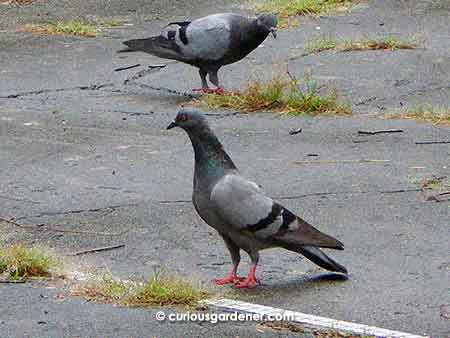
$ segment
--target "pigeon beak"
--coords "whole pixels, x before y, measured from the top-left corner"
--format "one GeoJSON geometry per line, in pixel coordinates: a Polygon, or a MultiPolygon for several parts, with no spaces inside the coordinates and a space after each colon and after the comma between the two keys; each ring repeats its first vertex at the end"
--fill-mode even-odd
{"type": "Polygon", "coordinates": [[[174,121],[172,122],[168,125],[166,129],[168,130],[178,126],[176,122],[174,121]]]}
{"type": "Polygon", "coordinates": [[[269,29],[271,30],[270,31],[274,38],[278,37],[277,36],[277,28],[273,27],[269,29]]]}

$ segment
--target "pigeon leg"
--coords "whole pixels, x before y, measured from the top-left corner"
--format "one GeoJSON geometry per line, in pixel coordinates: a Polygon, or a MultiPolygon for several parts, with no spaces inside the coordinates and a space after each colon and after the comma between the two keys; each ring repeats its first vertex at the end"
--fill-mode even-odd
{"type": "Polygon", "coordinates": [[[215,90],[214,88],[213,91],[214,93],[219,94],[224,94],[225,92],[224,88],[219,85],[218,72],[218,70],[214,70],[209,72],[209,78],[210,82],[216,86],[215,90]]]}
{"type": "Polygon", "coordinates": [[[237,288],[252,288],[256,287],[259,283],[259,282],[256,278],[256,269],[259,258],[259,254],[258,253],[254,254],[250,254],[252,263],[249,271],[248,276],[244,281],[236,283],[234,287],[237,288]]]}
{"type": "Polygon", "coordinates": [[[199,69],[199,74],[201,78],[202,86],[202,88],[196,88],[192,90],[196,92],[198,91],[205,92],[203,93],[208,93],[210,89],[209,89],[206,78],[207,74],[207,72],[202,69],[199,69]]]}
{"type": "Polygon", "coordinates": [[[221,285],[240,282],[244,280],[244,278],[238,276],[237,273],[237,269],[240,262],[240,250],[238,246],[233,242],[232,243],[231,239],[225,236],[222,236],[228,249],[229,249],[231,255],[233,266],[233,267],[229,275],[224,278],[219,279],[215,279],[214,281],[216,285],[221,285]]]}

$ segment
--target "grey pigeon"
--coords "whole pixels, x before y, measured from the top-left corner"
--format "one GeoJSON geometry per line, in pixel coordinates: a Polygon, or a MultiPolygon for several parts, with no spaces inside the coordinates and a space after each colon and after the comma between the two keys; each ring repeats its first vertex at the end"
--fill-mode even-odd
{"type": "Polygon", "coordinates": [[[144,39],[136,39],[123,42],[128,48],[118,52],[127,52],[142,51],[162,58],[173,59],[198,67],[203,88],[193,90],[208,92],[214,91],[223,92],[223,88],[219,85],[218,71],[222,66],[236,62],[242,59],[261,44],[270,32],[276,37],[277,16],[270,14],[263,14],[255,18],[250,18],[235,14],[227,13],[220,13],[207,16],[193,21],[175,22],[169,23],[163,30],[160,35],[144,39]],[[205,76],[209,74],[209,81],[216,86],[216,90],[210,90],[205,76]]]}
{"type": "Polygon", "coordinates": [[[277,247],[281,247],[301,254],[322,268],[332,271],[347,274],[346,268],[327,256],[320,248],[327,248],[343,250],[344,246],[341,242],[332,237],[321,232],[297,216],[280,204],[264,194],[258,185],[246,179],[240,175],[238,170],[218,139],[210,128],[204,116],[199,112],[191,110],[180,110],[175,119],[166,129],[180,127],[186,131],[192,143],[195,156],[195,164],[193,186],[193,203],[197,212],[204,221],[218,231],[230,252],[233,266],[232,270],[227,277],[215,280],[216,284],[234,283],[237,288],[255,287],[258,283],[255,274],[260,250],[277,247]],[[240,260],[240,249],[244,250],[251,257],[251,266],[247,279],[238,277],[237,270],[240,260]]]}

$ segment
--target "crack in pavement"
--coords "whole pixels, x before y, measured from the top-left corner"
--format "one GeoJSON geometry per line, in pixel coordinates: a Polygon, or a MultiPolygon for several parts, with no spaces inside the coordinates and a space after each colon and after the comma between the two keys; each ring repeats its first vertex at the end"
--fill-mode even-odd
{"type": "Polygon", "coordinates": [[[175,95],[187,97],[192,99],[193,98],[197,98],[202,95],[198,94],[194,94],[186,92],[182,92],[168,88],[164,87],[156,87],[149,85],[136,82],[132,81],[130,81],[123,84],[128,85],[133,85],[139,87],[143,89],[147,89],[165,92],[169,94],[173,94],[175,95]]]}
{"type": "MultiPolygon", "coordinates": [[[[354,191],[348,190],[350,191],[330,192],[322,192],[306,194],[296,195],[273,196],[272,198],[276,200],[282,200],[299,199],[307,197],[318,196],[336,195],[351,194],[367,194],[371,193],[388,194],[404,193],[415,192],[419,192],[423,190],[420,188],[412,188],[410,189],[383,190],[379,191],[354,191]]],[[[179,199],[181,200],[160,200],[156,202],[163,204],[191,203],[193,201],[191,200],[179,199]]]]}
{"type": "Polygon", "coordinates": [[[32,90],[34,91],[21,92],[4,96],[0,96],[0,99],[14,99],[26,96],[33,95],[38,95],[48,93],[54,93],[67,91],[82,90],[99,90],[106,87],[111,87],[115,86],[114,83],[102,83],[104,84],[95,85],[97,84],[89,85],[79,86],[63,88],[50,89],[32,90]]]}
{"type": "Polygon", "coordinates": [[[425,86],[425,87],[413,90],[405,94],[395,97],[394,98],[400,99],[410,97],[408,96],[417,95],[424,95],[424,94],[436,91],[444,90],[445,89],[449,89],[450,91],[450,85],[441,86],[443,85],[441,84],[438,86],[433,87],[425,86]]]}
{"type": "Polygon", "coordinates": [[[374,103],[377,102],[401,100],[402,100],[411,96],[416,95],[420,96],[431,92],[438,91],[446,89],[450,89],[450,85],[445,85],[439,84],[438,86],[432,87],[427,86],[425,87],[412,90],[405,94],[395,96],[385,97],[380,97],[372,96],[355,103],[355,106],[370,105],[374,106],[382,110],[387,109],[384,107],[374,103]]]}
{"type": "Polygon", "coordinates": [[[131,203],[129,204],[125,204],[108,206],[95,208],[86,209],[82,209],[63,211],[54,211],[41,212],[35,215],[25,216],[19,217],[15,219],[17,220],[21,220],[31,218],[38,218],[48,216],[66,215],[69,214],[77,214],[82,213],[97,212],[109,210],[113,210],[125,207],[130,207],[137,206],[141,203],[131,203]]]}
{"type": "MultiPolygon", "coordinates": [[[[74,91],[78,90],[82,91],[89,90],[94,91],[102,89],[108,87],[116,87],[116,84],[112,83],[97,84],[89,85],[79,86],[63,88],[49,89],[45,89],[35,90],[0,96],[0,99],[16,99],[27,96],[37,95],[51,93],[56,93],[68,91],[74,91]]],[[[128,81],[123,83],[126,85],[130,85],[142,88],[143,89],[148,89],[158,91],[162,91],[167,93],[190,98],[198,98],[201,94],[194,94],[186,92],[182,92],[168,88],[164,87],[156,87],[144,84],[131,81],[128,81]]],[[[122,92],[122,89],[114,89],[116,90],[111,90],[111,92],[122,92]]]]}
{"type": "Polygon", "coordinates": [[[350,191],[332,192],[326,192],[316,193],[297,195],[274,197],[275,199],[284,200],[297,199],[314,196],[340,195],[357,194],[367,194],[371,193],[388,194],[405,193],[422,191],[422,189],[418,188],[414,188],[412,189],[401,189],[393,190],[369,191],[371,190],[365,191],[354,191],[348,190],[350,191]]]}
{"type": "Polygon", "coordinates": [[[0,195],[0,199],[10,200],[11,201],[24,202],[34,204],[40,204],[40,202],[27,199],[23,199],[10,197],[0,195]]]}

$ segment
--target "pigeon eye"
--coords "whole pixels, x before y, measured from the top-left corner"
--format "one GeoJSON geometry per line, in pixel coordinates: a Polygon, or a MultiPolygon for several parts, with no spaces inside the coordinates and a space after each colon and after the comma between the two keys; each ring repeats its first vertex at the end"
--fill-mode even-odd
{"type": "Polygon", "coordinates": [[[179,116],[178,120],[181,121],[186,121],[187,119],[187,115],[183,114],[179,116]]]}

